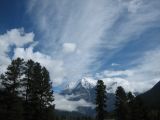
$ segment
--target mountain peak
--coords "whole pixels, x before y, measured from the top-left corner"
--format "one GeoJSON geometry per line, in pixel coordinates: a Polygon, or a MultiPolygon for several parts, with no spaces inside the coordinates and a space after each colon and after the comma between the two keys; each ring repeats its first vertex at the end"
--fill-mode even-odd
{"type": "Polygon", "coordinates": [[[93,79],[88,77],[83,77],[80,81],[81,85],[85,88],[90,89],[88,88],[92,88],[96,86],[96,80],[93,79]]]}
{"type": "MultiPolygon", "coordinates": [[[[104,81],[104,83],[106,86],[106,91],[110,93],[115,93],[116,90],[118,86],[122,86],[127,92],[129,91],[134,92],[134,88],[133,90],[130,84],[127,80],[123,79],[118,78],[120,79],[110,78],[106,78],[102,80],[104,81]]],[[[81,79],[75,82],[72,82],[67,85],[66,89],[68,90],[72,90],[76,88],[76,89],[83,88],[87,89],[91,89],[95,87],[97,83],[97,80],[91,77],[86,76],[81,79]]]]}
{"type": "Polygon", "coordinates": [[[71,82],[65,87],[67,88],[64,88],[69,90],[70,88],[70,90],[78,87],[79,85],[86,89],[88,89],[92,88],[96,86],[96,83],[97,81],[90,77],[83,77],[83,78],[78,81],[79,82],[75,81],[77,82],[73,81],[75,82],[71,82]]]}

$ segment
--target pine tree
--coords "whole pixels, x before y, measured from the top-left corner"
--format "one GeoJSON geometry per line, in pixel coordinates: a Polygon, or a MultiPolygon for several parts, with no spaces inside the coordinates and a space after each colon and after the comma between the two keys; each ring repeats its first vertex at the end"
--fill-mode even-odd
{"type": "Polygon", "coordinates": [[[128,111],[128,119],[131,120],[132,120],[132,117],[133,111],[132,111],[134,106],[133,105],[133,104],[135,97],[132,93],[133,92],[128,92],[127,97],[128,111]]]}
{"type": "Polygon", "coordinates": [[[28,60],[25,64],[25,69],[24,73],[25,71],[25,76],[22,81],[22,85],[24,89],[23,94],[23,96],[25,100],[25,102],[28,102],[30,98],[30,96],[31,90],[30,92],[31,88],[31,87],[33,79],[33,72],[34,64],[35,64],[33,60],[28,60]]]}
{"type": "Polygon", "coordinates": [[[42,87],[41,87],[42,89],[42,93],[41,98],[45,107],[50,107],[54,105],[52,103],[54,100],[52,87],[52,83],[50,82],[50,78],[49,73],[45,67],[43,67],[42,70],[42,78],[43,78],[42,83],[42,87]]]}
{"type": "Polygon", "coordinates": [[[54,106],[52,106],[53,99],[53,95],[52,84],[51,85],[50,80],[49,73],[44,66],[42,69],[42,67],[38,62],[34,63],[35,62],[31,61],[32,60],[28,61],[27,66],[28,70],[28,74],[26,78],[28,78],[28,82],[27,80],[28,86],[28,93],[27,91],[28,97],[28,102],[31,107],[32,105],[30,112],[31,112],[33,117],[32,119],[37,120],[45,120],[49,119],[50,116],[51,118],[51,111],[53,115],[53,112],[54,106]]]}
{"type": "Polygon", "coordinates": [[[23,72],[24,60],[20,58],[15,59],[17,60],[13,60],[11,64],[9,65],[5,74],[2,81],[2,84],[8,92],[14,95],[16,95],[20,94],[20,82],[23,76],[23,72]]]}
{"type": "Polygon", "coordinates": [[[54,105],[53,103],[54,99],[53,95],[52,82],[51,84],[49,73],[45,67],[43,67],[42,70],[42,79],[43,77],[42,84],[42,91],[41,100],[44,107],[43,109],[46,111],[48,111],[44,113],[47,119],[47,120],[52,118],[53,120],[54,116],[53,114],[54,112],[54,105]]]}
{"type": "Polygon", "coordinates": [[[20,97],[19,97],[21,94],[20,90],[21,92],[20,82],[23,77],[23,72],[24,60],[19,58],[16,58],[18,59],[12,61],[10,65],[9,65],[5,74],[3,75],[2,76],[2,83],[6,92],[6,94],[5,99],[4,99],[7,106],[6,107],[6,120],[8,119],[9,120],[22,120],[23,118],[23,110],[22,101],[20,97]]]}
{"type": "Polygon", "coordinates": [[[106,86],[105,86],[103,81],[102,80],[98,80],[97,82],[96,89],[96,107],[97,115],[96,116],[97,120],[104,120],[104,116],[106,112],[106,106],[107,108],[106,104],[107,100],[106,91],[106,86]]]}
{"type": "Polygon", "coordinates": [[[131,93],[133,92],[128,92],[127,97],[129,104],[131,101],[132,103],[135,98],[133,94],[131,93]]]}
{"type": "Polygon", "coordinates": [[[34,81],[33,78],[33,72],[34,72],[33,70],[35,63],[33,60],[28,60],[25,64],[25,76],[23,80],[22,81],[22,85],[24,89],[23,93],[24,101],[24,108],[25,110],[24,115],[26,120],[30,120],[34,119],[32,117],[35,111],[32,106],[33,101],[31,96],[33,96],[32,92],[33,90],[31,89],[35,89],[32,87],[34,87],[33,82],[34,81]]]}
{"type": "Polygon", "coordinates": [[[115,105],[116,109],[115,109],[117,120],[128,120],[129,118],[129,109],[127,101],[127,96],[124,90],[121,86],[119,86],[116,91],[116,101],[115,105]]]}
{"type": "Polygon", "coordinates": [[[31,107],[31,111],[30,111],[32,114],[32,120],[41,120],[40,115],[41,117],[41,111],[40,113],[41,107],[40,100],[40,96],[41,82],[42,78],[41,71],[41,67],[39,63],[34,63],[32,70],[33,70],[32,73],[33,71],[29,84],[29,92],[28,90],[29,94],[28,92],[29,96],[29,101],[28,99],[29,106],[33,106],[31,107]]]}

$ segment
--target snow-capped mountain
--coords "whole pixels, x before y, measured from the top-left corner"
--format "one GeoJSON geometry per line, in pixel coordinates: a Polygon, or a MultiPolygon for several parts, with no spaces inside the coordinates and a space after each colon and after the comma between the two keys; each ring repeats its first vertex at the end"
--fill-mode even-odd
{"type": "Polygon", "coordinates": [[[71,95],[70,100],[76,100],[83,99],[90,102],[92,100],[93,96],[92,92],[93,93],[95,93],[95,89],[94,89],[96,85],[96,80],[93,79],[88,77],[85,77],[83,78],[77,82],[76,83],[72,82],[74,83],[71,83],[71,85],[67,85],[67,87],[60,93],[63,95],[71,95]]]}
{"type": "MultiPolygon", "coordinates": [[[[65,96],[68,100],[72,101],[76,102],[74,101],[79,101],[84,100],[88,103],[90,104],[90,103],[94,104],[95,102],[95,91],[96,81],[94,79],[86,77],[83,78],[77,82],[75,83],[71,83],[71,85],[67,85],[67,86],[61,93],[61,95],[65,96]]],[[[95,112],[93,108],[94,107],[86,107],[78,106],[78,108],[77,108],[80,113],[85,114],[93,114],[93,112],[95,112]]]]}
{"type": "MultiPolygon", "coordinates": [[[[92,77],[84,77],[77,82],[70,83],[70,84],[66,86],[66,88],[60,93],[65,97],[66,95],[67,100],[74,101],[79,101],[83,99],[84,100],[89,103],[95,104],[95,96],[96,98],[95,89],[97,81],[97,80],[92,77]]],[[[114,109],[115,96],[114,94],[118,86],[122,86],[127,92],[130,91],[134,92],[131,86],[128,81],[122,78],[103,78],[104,84],[106,85],[107,97],[108,97],[107,106],[108,111],[113,111],[114,109]]],[[[78,111],[84,114],[92,114],[96,111],[93,108],[89,107],[84,107],[80,106],[76,109],[78,109],[78,111]]]]}
{"type": "Polygon", "coordinates": [[[79,86],[77,85],[80,85],[84,88],[88,89],[92,88],[96,86],[96,80],[92,79],[94,78],[88,77],[84,77],[77,82],[72,82],[67,85],[65,89],[73,89],[77,87],[79,86]]]}
{"type": "Polygon", "coordinates": [[[82,80],[80,82],[83,87],[87,89],[90,89],[95,87],[96,85],[96,80],[93,79],[88,77],[86,77],[82,78],[82,80]]]}
{"type": "MultiPolygon", "coordinates": [[[[128,81],[122,78],[103,78],[102,81],[103,79],[105,86],[106,84],[106,91],[109,93],[115,93],[116,90],[118,86],[122,86],[127,92],[129,91],[134,92],[134,89],[133,89],[128,81]]],[[[91,89],[95,87],[97,82],[97,80],[92,78],[93,77],[84,77],[77,82],[72,82],[67,85],[65,89],[66,90],[72,90],[76,89],[80,87],[87,89],[91,89]]]]}

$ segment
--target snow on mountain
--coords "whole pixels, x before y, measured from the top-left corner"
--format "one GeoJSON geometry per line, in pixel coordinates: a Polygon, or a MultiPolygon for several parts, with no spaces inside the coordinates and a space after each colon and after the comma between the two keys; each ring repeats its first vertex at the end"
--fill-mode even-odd
{"type": "MultiPolygon", "coordinates": [[[[61,93],[62,96],[69,101],[77,101],[75,102],[82,100],[86,101],[86,103],[93,104],[94,106],[95,102],[96,93],[95,89],[96,85],[98,79],[93,78],[95,77],[88,76],[86,76],[76,82],[73,82],[66,86],[66,87],[61,93]]],[[[103,80],[105,85],[106,85],[107,97],[108,97],[107,106],[108,111],[113,111],[114,109],[115,100],[115,96],[114,94],[118,86],[122,86],[126,91],[126,92],[130,91],[132,92],[134,91],[131,86],[129,82],[126,79],[122,78],[117,78],[115,77],[111,78],[107,78],[108,77],[100,79],[103,80]]],[[[92,110],[92,107],[87,107],[87,108],[83,106],[78,106],[77,109],[80,113],[86,114],[90,114],[91,115],[95,112],[93,108],[92,110]]]]}
{"type": "Polygon", "coordinates": [[[84,77],[84,79],[83,77],[81,81],[80,81],[82,86],[87,89],[93,88],[97,85],[96,84],[97,81],[93,79],[88,77],[84,77]]]}
{"type": "MultiPolygon", "coordinates": [[[[61,92],[61,95],[65,97],[67,100],[72,101],[79,101],[83,99],[84,100],[88,103],[91,104],[92,102],[93,106],[95,104],[95,100],[96,94],[95,89],[97,81],[97,80],[91,77],[87,77],[89,76],[85,77],[84,77],[81,79],[76,83],[71,83],[71,84],[67,86],[65,90],[61,92]]],[[[95,114],[95,110],[91,107],[87,107],[87,108],[83,106],[78,106],[77,109],[80,113],[89,115],[93,115],[94,112],[95,114]]],[[[108,110],[111,111],[113,110],[114,106],[114,94],[112,93],[108,94],[107,93],[108,101],[108,110]]]]}
{"type": "MultiPolygon", "coordinates": [[[[134,92],[134,90],[131,85],[128,81],[122,78],[103,78],[102,81],[103,79],[105,86],[106,84],[106,91],[109,93],[115,93],[116,90],[118,86],[122,86],[126,91],[127,92],[132,91],[130,92],[134,92]]],[[[65,89],[67,90],[71,90],[79,87],[82,87],[86,89],[91,89],[95,87],[97,82],[97,80],[92,78],[93,77],[84,77],[77,82],[73,82],[68,84],[65,89]]]]}
{"type": "Polygon", "coordinates": [[[96,83],[97,81],[90,77],[83,77],[83,78],[79,80],[76,82],[72,82],[68,84],[65,88],[65,89],[70,90],[76,88],[77,88],[80,84],[83,88],[88,89],[92,88],[96,86],[96,83]]]}
{"type": "Polygon", "coordinates": [[[70,83],[66,85],[65,89],[70,90],[76,87],[77,86],[77,82],[70,82],[70,83]]]}
{"type": "Polygon", "coordinates": [[[106,89],[108,93],[115,93],[116,90],[118,86],[122,86],[125,90],[127,92],[132,91],[130,92],[135,92],[131,85],[126,79],[120,78],[105,78],[103,79],[105,86],[106,84],[106,89]]]}

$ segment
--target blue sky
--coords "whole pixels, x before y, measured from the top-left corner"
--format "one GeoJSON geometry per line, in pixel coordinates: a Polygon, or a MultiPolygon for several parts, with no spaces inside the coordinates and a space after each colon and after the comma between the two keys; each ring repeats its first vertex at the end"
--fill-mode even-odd
{"type": "Polygon", "coordinates": [[[1,71],[5,70],[6,66],[10,63],[11,59],[18,57],[22,57],[26,59],[33,59],[39,62],[48,68],[52,80],[55,86],[60,86],[70,82],[76,81],[81,78],[85,74],[92,74],[95,78],[98,73],[98,75],[105,76],[104,74],[112,72],[114,74],[120,73],[128,75],[125,79],[130,82],[133,87],[139,85],[143,89],[148,88],[155,84],[160,78],[160,62],[159,64],[160,56],[160,0],[89,0],[22,0],[1,0],[0,5],[0,55],[2,56],[0,60],[1,66],[1,71]]]}

